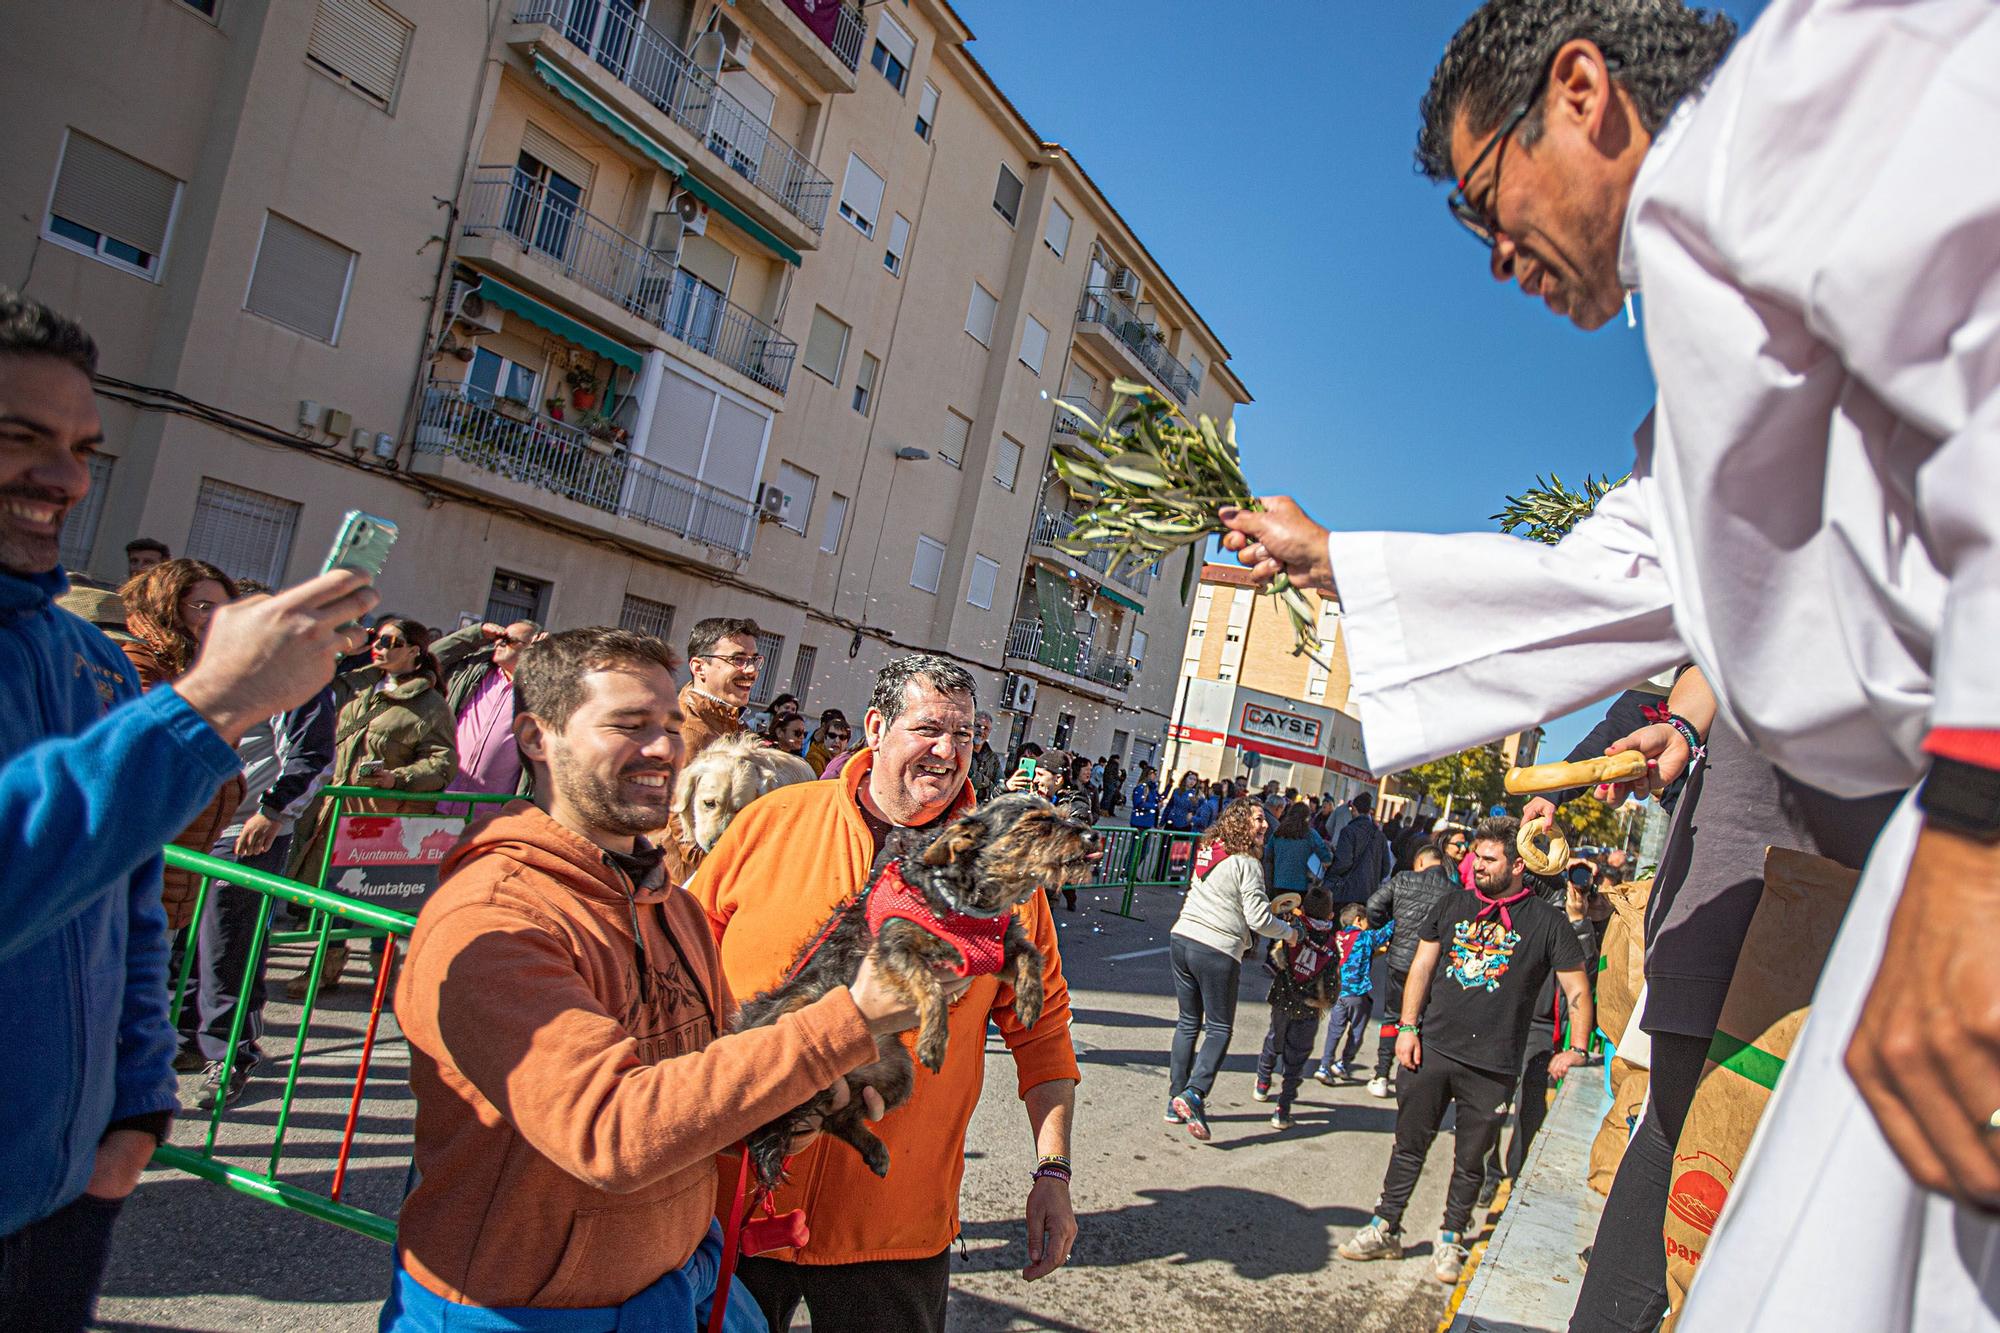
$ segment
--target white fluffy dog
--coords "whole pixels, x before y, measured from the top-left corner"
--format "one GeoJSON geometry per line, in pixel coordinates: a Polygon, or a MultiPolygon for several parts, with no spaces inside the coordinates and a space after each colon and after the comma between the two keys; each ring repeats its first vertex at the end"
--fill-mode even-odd
{"type": "Polygon", "coordinates": [[[802,758],[770,747],[753,733],[741,732],[717,741],[702,750],[681,772],[676,789],[675,808],[682,825],[705,853],[713,849],[737,813],[770,790],[817,777],[802,758]]]}

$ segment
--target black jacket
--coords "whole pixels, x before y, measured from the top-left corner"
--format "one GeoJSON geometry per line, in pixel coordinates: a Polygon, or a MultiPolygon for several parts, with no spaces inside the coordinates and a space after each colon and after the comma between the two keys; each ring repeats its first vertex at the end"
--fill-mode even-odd
{"type": "Polygon", "coordinates": [[[1335,843],[1325,882],[1337,903],[1366,902],[1382,883],[1392,867],[1388,843],[1378,824],[1368,814],[1356,813],[1340,833],[1335,843]]]}
{"type": "Polygon", "coordinates": [[[1456,877],[1440,866],[1420,871],[1405,871],[1395,874],[1369,897],[1366,908],[1371,927],[1379,926],[1393,919],[1396,924],[1387,951],[1388,965],[1393,972],[1407,973],[1413,961],[1422,927],[1434,912],[1438,903],[1449,893],[1463,890],[1456,877]]]}

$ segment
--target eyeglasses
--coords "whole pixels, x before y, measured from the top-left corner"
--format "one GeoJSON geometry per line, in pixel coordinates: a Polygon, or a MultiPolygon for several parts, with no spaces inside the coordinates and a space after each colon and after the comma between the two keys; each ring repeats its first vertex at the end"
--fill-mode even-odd
{"type": "Polygon", "coordinates": [[[724,655],[709,653],[694,656],[725,662],[737,670],[746,670],[761,666],[766,659],[763,654],[750,654],[724,655]]]}
{"type": "Polygon", "coordinates": [[[212,601],[195,599],[186,599],[181,602],[181,607],[187,612],[199,614],[206,614],[212,612],[220,603],[212,601]]]}
{"type": "Polygon", "coordinates": [[[1489,200],[1497,199],[1500,169],[1504,158],[1503,145],[1525,119],[1534,103],[1526,100],[1516,107],[1458,180],[1447,201],[1453,217],[1484,245],[1490,249],[1494,247],[1499,226],[1497,218],[1472,202],[1465,192],[1466,187],[1487,157],[1497,152],[1492,184],[1485,194],[1489,200]]]}
{"type": "Polygon", "coordinates": [[[401,638],[395,638],[383,636],[378,636],[374,642],[376,646],[386,650],[392,650],[410,646],[409,641],[401,638]]]}

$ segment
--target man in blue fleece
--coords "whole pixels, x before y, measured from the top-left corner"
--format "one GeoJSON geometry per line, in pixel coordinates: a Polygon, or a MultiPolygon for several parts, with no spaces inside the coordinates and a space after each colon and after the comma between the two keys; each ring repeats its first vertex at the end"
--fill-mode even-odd
{"type": "Polygon", "coordinates": [[[22,1074],[0,1088],[0,1329],[81,1330],[91,1317],[114,1220],[176,1110],[173,1031],[167,1020],[167,930],[160,898],[162,850],[239,764],[233,746],[249,725],[307,701],[328,681],[348,624],[376,603],[364,577],[343,571],[218,610],[201,657],[179,681],[142,697],[124,655],[99,631],[52,602],[68,585],[57,559],[62,522],[89,488],[87,460],[103,438],[92,387],[97,352],[86,332],[45,307],[0,287],[0,1049],[22,1074]]]}

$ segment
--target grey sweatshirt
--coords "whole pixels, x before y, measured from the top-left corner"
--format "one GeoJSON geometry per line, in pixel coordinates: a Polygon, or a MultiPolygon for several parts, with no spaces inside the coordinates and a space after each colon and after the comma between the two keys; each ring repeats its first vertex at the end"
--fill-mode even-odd
{"type": "Polygon", "coordinates": [[[1291,939],[1295,930],[1272,914],[1265,890],[1262,866],[1255,857],[1234,853],[1212,867],[1206,876],[1193,882],[1171,933],[1236,957],[1251,943],[1252,933],[1274,939],[1291,939]]]}

